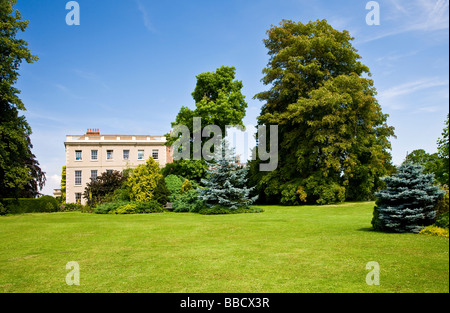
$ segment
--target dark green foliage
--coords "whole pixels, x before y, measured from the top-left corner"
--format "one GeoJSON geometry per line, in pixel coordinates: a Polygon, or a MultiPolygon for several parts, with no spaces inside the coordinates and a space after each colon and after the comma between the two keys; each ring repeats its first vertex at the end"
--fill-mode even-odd
{"type": "Polygon", "coordinates": [[[436,214],[436,220],[435,225],[439,227],[445,228],[449,228],[449,188],[446,184],[442,189],[445,193],[443,197],[439,199],[435,208],[436,214]]]}
{"type": "Polygon", "coordinates": [[[447,212],[440,215],[436,220],[435,225],[442,228],[449,228],[449,213],[447,210],[447,212]]]}
{"type": "Polygon", "coordinates": [[[163,205],[157,201],[155,200],[149,200],[151,201],[143,202],[132,202],[136,207],[137,214],[138,213],[160,213],[165,211],[163,205]]]}
{"type": "Polygon", "coordinates": [[[369,68],[360,62],[361,57],[352,45],[352,38],[348,32],[335,30],[325,20],[310,22],[306,24],[283,20],[279,26],[272,26],[267,32],[268,37],[264,42],[270,56],[267,67],[263,69],[263,84],[270,86],[269,90],[259,93],[254,97],[264,102],[258,121],[259,125],[278,125],[279,151],[278,169],[271,172],[258,172],[258,160],[251,162],[251,183],[255,183],[260,194],[269,202],[296,205],[304,202],[324,204],[349,200],[368,200],[373,198],[373,192],[381,185],[379,178],[389,173],[391,158],[389,137],[394,135],[393,128],[387,125],[387,115],[383,114],[381,108],[376,99],[376,91],[370,76],[369,68]]]}
{"type": "Polygon", "coordinates": [[[114,200],[112,201],[131,201],[130,192],[131,192],[129,187],[124,184],[122,184],[122,186],[114,191],[112,199],[114,200]]]}
{"type": "Polygon", "coordinates": [[[162,174],[166,177],[170,175],[175,175],[183,177],[192,181],[200,182],[201,179],[205,177],[206,173],[207,165],[204,160],[180,160],[178,161],[174,161],[173,163],[169,163],[161,170],[162,174]]]}
{"type": "Polygon", "coordinates": [[[69,212],[80,211],[83,209],[83,205],[82,205],[79,203],[64,203],[66,204],[61,204],[59,207],[59,212],[69,212]]]}
{"type": "Polygon", "coordinates": [[[3,199],[1,202],[3,206],[3,213],[0,212],[0,214],[11,214],[32,213],[36,213],[41,212],[45,213],[54,212],[58,212],[59,208],[57,200],[53,197],[45,195],[39,198],[35,198],[3,199]]]}
{"type": "Polygon", "coordinates": [[[447,118],[445,122],[445,126],[442,133],[442,137],[439,138],[437,142],[438,148],[438,155],[441,160],[442,160],[444,168],[443,174],[445,175],[442,179],[442,184],[446,183],[444,184],[450,185],[449,178],[449,168],[450,164],[449,163],[449,115],[447,115],[447,118]]]}
{"type": "Polygon", "coordinates": [[[199,194],[198,190],[194,189],[192,189],[185,192],[179,194],[174,197],[173,198],[172,206],[174,210],[174,212],[197,212],[203,208],[204,206],[203,202],[199,199],[199,194]]]}
{"type": "Polygon", "coordinates": [[[83,194],[83,197],[87,200],[87,204],[92,207],[96,206],[96,205],[112,199],[114,193],[117,189],[121,188],[123,184],[126,179],[121,172],[117,171],[113,171],[111,172],[105,172],[98,176],[95,180],[91,180],[87,185],[83,194]]]}
{"type": "Polygon", "coordinates": [[[163,177],[162,176],[159,180],[157,185],[154,191],[154,195],[153,199],[162,205],[166,205],[167,202],[169,202],[170,192],[163,177]]]}
{"type": "Polygon", "coordinates": [[[22,62],[32,63],[38,59],[29,52],[27,41],[17,38],[17,33],[25,31],[29,21],[23,21],[20,12],[14,9],[15,0],[1,0],[0,5],[0,198],[37,197],[46,180],[45,175],[40,168],[35,156],[31,151],[32,147],[30,139],[31,129],[24,116],[20,116],[20,111],[25,110],[25,106],[19,97],[20,91],[14,87],[19,76],[19,68],[22,62]]]}
{"type": "Polygon", "coordinates": [[[259,213],[264,212],[264,210],[259,208],[249,207],[244,207],[234,210],[230,210],[229,208],[221,206],[213,206],[215,207],[201,209],[198,213],[205,215],[211,215],[230,214],[251,213],[259,213]]]}
{"type": "Polygon", "coordinates": [[[131,203],[128,201],[117,201],[115,202],[109,202],[100,204],[96,206],[93,210],[94,213],[101,214],[106,214],[113,210],[117,209],[119,207],[131,203]]]}
{"type": "Polygon", "coordinates": [[[442,214],[449,212],[449,188],[448,186],[444,186],[442,189],[444,193],[444,196],[438,200],[435,209],[437,217],[441,215],[442,214]]]}
{"type": "Polygon", "coordinates": [[[435,181],[440,184],[443,185],[448,183],[448,166],[444,165],[449,161],[442,158],[440,158],[438,153],[428,154],[425,150],[421,149],[417,149],[408,154],[404,162],[405,163],[412,163],[422,165],[424,168],[424,173],[428,174],[430,173],[434,174],[435,181]]]}
{"type": "Polygon", "coordinates": [[[400,166],[396,174],[383,178],[387,188],[376,193],[377,200],[373,215],[372,224],[375,230],[394,232],[418,232],[425,226],[433,224],[436,215],[435,208],[437,201],[445,193],[437,187],[433,185],[433,174],[423,174],[423,167],[419,165],[407,163],[400,166]]]}

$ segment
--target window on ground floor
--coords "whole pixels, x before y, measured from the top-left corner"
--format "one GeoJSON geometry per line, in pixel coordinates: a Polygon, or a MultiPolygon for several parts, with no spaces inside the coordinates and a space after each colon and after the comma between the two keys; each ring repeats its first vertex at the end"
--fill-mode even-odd
{"type": "Polygon", "coordinates": [[[75,202],[77,203],[81,203],[81,198],[82,194],[80,193],[75,193],[75,202]]]}

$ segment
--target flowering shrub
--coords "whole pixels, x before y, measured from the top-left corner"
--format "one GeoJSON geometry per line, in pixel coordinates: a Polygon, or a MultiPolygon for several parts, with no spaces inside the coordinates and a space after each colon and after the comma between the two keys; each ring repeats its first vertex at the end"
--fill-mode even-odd
{"type": "Polygon", "coordinates": [[[436,236],[449,238],[449,230],[444,228],[439,227],[432,225],[422,229],[419,233],[420,234],[428,235],[432,236],[436,236]]]}

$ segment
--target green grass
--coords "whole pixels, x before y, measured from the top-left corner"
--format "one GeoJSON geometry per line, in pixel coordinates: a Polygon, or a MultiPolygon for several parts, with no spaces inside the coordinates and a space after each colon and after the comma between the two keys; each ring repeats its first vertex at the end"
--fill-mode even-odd
{"type": "Polygon", "coordinates": [[[449,292],[449,242],[447,238],[410,234],[390,234],[371,231],[372,201],[329,206],[310,206],[296,207],[264,206],[265,212],[256,214],[204,215],[188,213],[160,213],[137,215],[101,215],[82,213],[64,213],[30,214],[0,217],[0,292],[246,292],[449,292]],[[80,286],[70,286],[65,283],[66,265],[70,261],[77,261],[80,266],[80,286]],[[365,267],[370,260],[380,264],[380,285],[367,286],[365,278],[369,271],[365,267]]]}

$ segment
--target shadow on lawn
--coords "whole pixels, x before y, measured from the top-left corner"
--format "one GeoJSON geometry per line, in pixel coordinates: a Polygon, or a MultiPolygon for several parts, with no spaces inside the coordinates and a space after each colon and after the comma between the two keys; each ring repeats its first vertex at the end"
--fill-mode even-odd
{"type": "Polygon", "coordinates": [[[365,228],[360,228],[356,230],[358,231],[373,232],[378,232],[372,227],[363,227],[365,228]]]}

